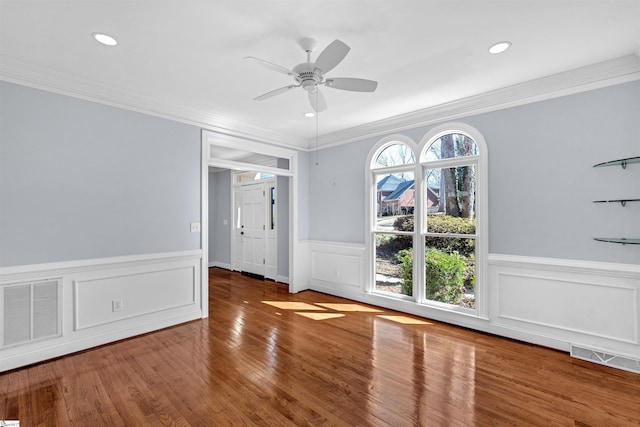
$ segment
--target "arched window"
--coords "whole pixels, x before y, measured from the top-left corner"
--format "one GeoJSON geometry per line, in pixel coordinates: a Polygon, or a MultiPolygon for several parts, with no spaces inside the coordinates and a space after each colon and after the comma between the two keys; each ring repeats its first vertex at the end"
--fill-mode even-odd
{"type": "Polygon", "coordinates": [[[421,156],[421,165],[424,182],[424,191],[421,238],[424,251],[424,278],[420,278],[424,300],[449,304],[469,309],[476,310],[476,267],[478,235],[476,231],[478,178],[478,162],[480,151],[477,144],[469,134],[454,130],[449,130],[426,141],[421,156]]]}
{"type": "Polygon", "coordinates": [[[415,181],[416,165],[415,144],[406,137],[399,138],[389,138],[381,143],[375,150],[369,165],[371,172],[374,196],[372,241],[374,242],[374,256],[375,262],[374,269],[375,283],[372,291],[404,295],[408,295],[400,285],[403,280],[403,273],[402,266],[397,262],[397,257],[413,246],[415,199],[415,181]]]}
{"type": "Polygon", "coordinates": [[[414,150],[419,153],[418,163],[413,155],[414,149],[409,142],[392,141],[382,142],[374,149],[369,166],[376,197],[372,212],[372,240],[375,280],[370,291],[404,299],[411,299],[420,304],[438,306],[486,316],[483,275],[487,249],[486,186],[486,145],[478,131],[464,124],[453,123],[431,129],[414,150]]]}

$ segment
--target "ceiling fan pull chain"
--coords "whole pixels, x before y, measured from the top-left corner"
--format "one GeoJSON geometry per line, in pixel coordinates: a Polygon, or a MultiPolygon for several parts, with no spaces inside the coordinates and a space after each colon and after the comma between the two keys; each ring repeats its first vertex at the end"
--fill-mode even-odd
{"type": "MultiPolygon", "coordinates": [[[[315,163],[317,167],[319,164],[318,140],[319,138],[319,111],[317,111],[315,116],[316,120],[316,161],[315,163]]],[[[319,90],[316,90],[316,96],[315,94],[316,100],[316,105],[317,107],[319,90]]]]}

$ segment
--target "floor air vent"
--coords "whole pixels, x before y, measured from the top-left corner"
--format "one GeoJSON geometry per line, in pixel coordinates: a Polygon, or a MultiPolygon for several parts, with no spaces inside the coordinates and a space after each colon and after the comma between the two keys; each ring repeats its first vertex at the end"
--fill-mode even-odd
{"type": "Polygon", "coordinates": [[[38,282],[15,284],[2,286],[3,313],[2,320],[2,346],[8,346],[60,335],[60,280],[50,280],[38,282]]]}
{"type": "Polygon", "coordinates": [[[629,357],[617,355],[596,350],[572,345],[570,353],[572,357],[600,364],[628,371],[640,374],[640,359],[634,359],[629,357]]]}

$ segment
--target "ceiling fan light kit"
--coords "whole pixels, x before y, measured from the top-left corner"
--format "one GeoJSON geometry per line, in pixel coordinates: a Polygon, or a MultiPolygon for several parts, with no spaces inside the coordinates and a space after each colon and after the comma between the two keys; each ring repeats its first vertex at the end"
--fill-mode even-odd
{"type": "Polygon", "coordinates": [[[93,34],[92,32],[92,37],[98,42],[103,45],[108,46],[116,46],[118,42],[115,38],[109,35],[104,33],[94,32],[93,34]]]}
{"type": "Polygon", "coordinates": [[[300,87],[308,92],[309,101],[315,112],[324,111],[327,107],[325,99],[319,88],[322,85],[336,89],[360,92],[374,92],[379,84],[375,81],[357,78],[326,78],[325,75],[339,64],[346,56],[350,50],[349,46],[337,39],[327,46],[318,56],[315,62],[311,62],[311,53],[317,44],[316,40],[309,38],[303,38],[298,43],[307,54],[307,61],[297,65],[290,70],[279,65],[251,56],[244,58],[253,61],[267,68],[293,77],[297,84],[289,85],[266,93],[253,99],[256,100],[264,100],[288,91],[291,89],[300,87]]]}
{"type": "Polygon", "coordinates": [[[492,45],[488,50],[490,54],[499,54],[504,52],[510,48],[511,46],[511,42],[507,41],[502,41],[492,45]]]}

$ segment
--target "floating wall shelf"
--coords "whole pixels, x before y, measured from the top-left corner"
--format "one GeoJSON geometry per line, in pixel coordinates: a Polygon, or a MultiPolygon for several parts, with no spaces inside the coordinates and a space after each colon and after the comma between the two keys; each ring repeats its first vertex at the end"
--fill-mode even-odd
{"type": "Polygon", "coordinates": [[[640,238],[611,238],[597,237],[593,240],[604,242],[613,243],[624,244],[622,245],[629,244],[633,244],[635,245],[640,244],[640,238]]]}
{"type": "MultiPolygon", "coordinates": [[[[640,163],[640,156],[633,157],[605,162],[594,165],[594,167],[616,166],[621,165],[622,169],[626,169],[627,165],[635,163],[640,163]]],[[[603,242],[614,243],[625,245],[629,244],[636,245],[640,244],[640,238],[610,238],[596,237],[595,240],[603,242]]],[[[633,199],[623,199],[601,200],[594,201],[594,203],[620,203],[624,207],[629,202],[638,202],[640,199],[637,198],[633,199]]]]}
{"type": "Polygon", "coordinates": [[[622,207],[626,206],[627,201],[628,202],[636,202],[640,201],[640,199],[616,199],[614,200],[597,200],[593,202],[596,203],[621,203],[622,207]]]}
{"type": "Polygon", "coordinates": [[[640,163],[640,156],[636,156],[638,157],[633,157],[622,159],[614,160],[597,164],[593,166],[595,167],[599,167],[610,166],[620,165],[624,170],[628,164],[636,163],[640,163]]]}

